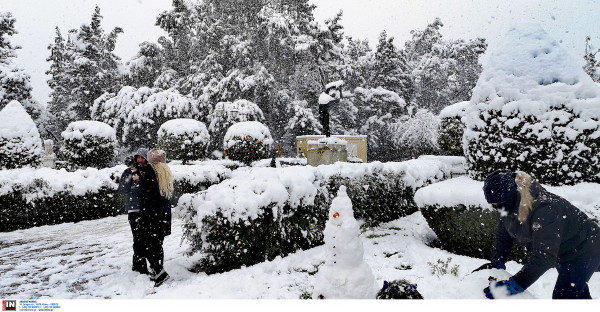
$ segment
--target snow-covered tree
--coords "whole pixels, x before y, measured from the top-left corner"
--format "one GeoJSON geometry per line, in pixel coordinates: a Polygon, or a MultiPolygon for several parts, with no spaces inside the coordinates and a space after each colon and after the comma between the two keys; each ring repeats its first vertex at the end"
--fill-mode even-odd
{"type": "Polygon", "coordinates": [[[397,93],[382,88],[368,89],[358,88],[354,89],[354,103],[358,109],[357,118],[360,122],[359,134],[367,135],[368,141],[367,145],[369,158],[380,161],[398,161],[402,155],[402,147],[397,144],[396,139],[392,134],[395,133],[395,129],[397,121],[402,115],[406,113],[406,103],[397,93]]]}
{"type": "Polygon", "coordinates": [[[152,87],[157,79],[161,74],[163,67],[163,62],[165,61],[162,56],[162,52],[160,48],[157,44],[146,42],[144,42],[139,45],[140,48],[136,56],[126,63],[127,72],[124,77],[127,85],[137,87],[152,87]]]}
{"type": "Polygon", "coordinates": [[[521,170],[530,173],[541,182],[555,185],[579,183],[585,181],[599,181],[600,172],[600,88],[569,55],[565,50],[538,25],[524,23],[510,29],[488,58],[478,83],[473,92],[472,103],[465,117],[466,128],[463,143],[471,175],[481,178],[497,169],[521,170]]]}
{"type": "Polygon", "coordinates": [[[596,60],[596,56],[600,51],[600,49],[594,52],[591,46],[590,41],[591,40],[588,35],[586,38],[586,45],[584,57],[586,63],[583,68],[586,73],[591,77],[594,82],[600,83],[600,61],[596,60]]]}
{"type": "Polygon", "coordinates": [[[51,67],[47,74],[52,76],[48,83],[53,90],[49,104],[49,110],[57,116],[52,119],[62,123],[66,123],[76,120],[85,120],[90,119],[90,110],[93,104],[94,100],[106,92],[115,92],[121,88],[119,71],[120,59],[113,53],[118,34],[122,32],[121,27],[115,27],[109,34],[105,34],[104,30],[101,25],[100,7],[96,7],[89,24],[84,24],[78,29],[73,29],[69,31],[66,43],[57,28],[55,43],[49,46],[51,67]]]}
{"type": "Polygon", "coordinates": [[[393,43],[393,37],[388,38],[384,30],[380,35],[375,55],[374,72],[369,84],[376,88],[378,87],[392,91],[400,95],[405,101],[409,101],[412,97],[414,92],[413,80],[405,57],[402,51],[398,50],[393,43]]]}
{"type": "Polygon", "coordinates": [[[184,164],[189,161],[201,159],[206,156],[210,140],[210,135],[204,123],[193,119],[173,119],[162,124],[158,131],[158,147],[166,151],[170,159],[181,160],[184,164]]]}
{"type": "Polygon", "coordinates": [[[444,41],[439,29],[444,26],[438,17],[436,20],[422,31],[416,30],[411,31],[413,38],[406,43],[404,51],[408,61],[408,65],[414,80],[414,96],[410,102],[421,108],[425,108],[437,114],[445,107],[453,103],[469,100],[473,89],[481,72],[481,66],[478,59],[485,52],[487,45],[484,39],[478,38],[467,41],[461,39],[452,41],[444,41]]]}
{"type": "Polygon", "coordinates": [[[346,192],[346,186],[342,185],[332,202],[329,211],[329,217],[323,233],[326,250],[325,264],[319,267],[313,292],[313,299],[374,299],[378,290],[378,286],[370,266],[364,260],[364,251],[360,236],[360,227],[354,216],[352,203],[346,192]]]}
{"type": "Polygon", "coordinates": [[[29,165],[34,167],[40,164],[42,149],[41,139],[37,128],[34,122],[21,104],[17,101],[12,101],[0,110],[0,169],[11,169],[18,168],[29,165]]]}
{"type": "Polygon", "coordinates": [[[276,107],[280,102],[277,93],[285,89],[292,101],[304,101],[315,103],[329,75],[335,72],[331,63],[341,63],[342,28],[339,22],[341,15],[326,22],[326,28],[314,22],[313,12],[314,6],[306,0],[288,0],[241,2],[237,0],[218,1],[210,0],[195,3],[177,0],[173,4],[173,9],[162,13],[156,23],[169,34],[159,39],[164,61],[163,71],[153,86],[166,87],[158,84],[168,82],[182,93],[206,103],[233,102],[241,99],[255,103],[263,113],[275,136],[279,139],[286,135],[285,124],[278,121],[291,119],[294,112],[283,107],[276,107]]]}
{"type": "Polygon", "coordinates": [[[407,116],[408,118],[399,121],[395,134],[397,137],[396,142],[401,146],[403,151],[413,157],[417,157],[421,155],[435,153],[439,150],[438,141],[438,132],[439,122],[436,116],[432,113],[425,109],[418,109],[414,116],[407,116]]]}
{"type": "Polygon", "coordinates": [[[423,30],[411,30],[410,32],[412,36],[411,40],[407,41],[404,48],[406,57],[410,68],[413,69],[419,65],[423,56],[431,51],[434,46],[442,43],[442,35],[440,32],[440,28],[444,26],[439,18],[437,18],[423,30]]]}
{"type": "Polygon", "coordinates": [[[23,106],[34,121],[41,132],[44,132],[46,119],[44,107],[39,104],[32,96],[31,77],[21,68],[16,65],[14,61],[17,57],[16,50],[22,47],[15,45],[10,42],[9,37],[18,33],[15,27],[16,20],[10,12],[0,12],[0,110],[12,101],[17,101],[23,106]]]}

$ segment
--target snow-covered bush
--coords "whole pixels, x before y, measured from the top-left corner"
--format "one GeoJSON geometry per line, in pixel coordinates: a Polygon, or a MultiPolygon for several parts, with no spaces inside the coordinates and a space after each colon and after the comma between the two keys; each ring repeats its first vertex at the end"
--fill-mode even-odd
{"type": "Polygon", "coordinates": [[[414,116],[408,116],[408,118],[399,120],[397,129],[395,134],[397,143],[404,151],[410,153],[411,156],[416,156],[435,153],[439,150],[438,141],[438,132],[439,122],[436,116],[427,110],[425,109],[418,109],[414,116]]]}
{"type": "Polygon", "coordinates": [[[211,138],[211,145],[209,148],[210,151],[217,150],[221,150],[223,147],[223,139],[230,126],[239,122],[254,121],[263,122],[265,119],[262,111],[257,104],[247,100],[242,99],[232,102],[217,102],[208,119],[210,122],[208,128],[211,138]]]}
{"type": "Polygon", "coordinates": [[[206,156],[207,151],[210,140],[210,136],[204,123],[193,119],[174,119],[164,123],[158,130],[158,147],[166,151],[170,159],[183,161],[185,163],[188,161],[201,159],[206,156]]]}
{"type": "Polygon", "coordinates": [[[20,103],[16,101],[10,101],[0,112],[0,169],[13,169],[29,165],[34,166],[39,165],[41,159],[42,149],[41,139],[37,128],[34,122],[20,103]]]}
{"type": "Polygon", "coordinates": [[[116,137],[115,130],[108,124],[96,121],[86,120],[82,121],[76,121],[69,124],[66,130],[61,133],[63,139],[63,143],[61,147],[61,152],[69,162],[78,166],[100,168],[108,166],[115,155],[116,137]]]}
{"type": "Polygon", "coordinates": [[[332,165],[315,167],[297,166],[282,168],[255,168],[238,170],[239,174],[233,174],[231,178],[202,192],[182,195],[174,212],[183,217],[184,227],[183,238],[189,243],[188,256],[200,252],[202,256],[198,265],[206,272],[224,271],[273,259],[277,256],[283,256],[301,249],[307,249],[323,243],[323,231],[327,217],[327,208],[341,185],[348,187],[348,194],[353,203],[354,216],[371,226],[417,210],[412,197],[415,189],[449,175],[449,165],[433,159],[422,160],[418,159],[400,163],[369,163],[363,164],[337,163],[332,165]],[[389,191],[385,196],[379,190],[389,191]]]}
{"type": "Polygon", "coordinates": [[[465,126],[460,119],[463,117],[464,113],[470,102],[464,101],[448,106],[441,111],[439,117],[440,121],[438,143],[440,150],[447,155],[462,156],[464,155],[462,143],[462,138],[465,126]]]}
{"type": "MultiPolygon", "coordinates": [[[[485,200],[482,189],[483,182],[475,181],[465,176],[436,183],[418,190],[414,198],[416,203],[431,229],[435,232],[439,241],[440,247],[453,253],[478,258],[488,259],[492,255],[497,223],[497,213],[485,200]]],[[[527,258],[523,248],[514,246],[511,258],[521,261],[527,258]]]]}
{"type": "MultiPolygon", "coordinates": [[[[45,225],[102,218],[127,213],[124,209],[124,197],[117,191],[118,183],[122,173],[126,168],[123,164],[114,167],[101,169],[89,168],[72,172],[47,168],[24,168],[8,170],[0,170],[0,232],[11,231],[45,225]]],[[[213,162],[197,165],[170,165],[174,180],[175,190],[171,203],[175,204],[180,196],[185,192],[189,193],[201,191],[230,177],[232,162],[223,161],[213,162]]]]}
{"type": "Polygon", "coordinates": [[[232,125],[227,131],[224,138],[224,151],[228,158],[234,160],[249,164],[257,160],[268,158],[273,141],[269,129],[262,123],[255,121],[248,121],[246,122],[240,122],[232,125]]]}
{"type": "Polygon", "coordinates": [[[494,170],[503,169],[521,170],[531,174],[543,183],[558,185],[600,180],[600,89],[564,49],[537,25],[524,24],[510,30],[489,57],[473,94],[470,106],[463,120],[466,125],[463,146],[469,165],[469,172],[473,177],[482,178],[494,170]]]}

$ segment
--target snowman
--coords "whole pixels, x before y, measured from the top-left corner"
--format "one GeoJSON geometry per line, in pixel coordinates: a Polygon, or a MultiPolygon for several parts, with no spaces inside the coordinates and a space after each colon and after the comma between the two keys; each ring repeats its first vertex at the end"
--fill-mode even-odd
{"type": "Polygon", "coordinates": [[[316,282],[313,293],[313,299],[375,299],[378,288],[376,281],[371,269],[363,259],[364,250],[360,237],[360,227],[353,215],[352,203],[346,192],[346,186],[340,186],[337,196],[332,202],[329,212],[329,217],[324,232],[324,237],[326,252],[326,263],[320,267],[316,277],[316,282]]]}

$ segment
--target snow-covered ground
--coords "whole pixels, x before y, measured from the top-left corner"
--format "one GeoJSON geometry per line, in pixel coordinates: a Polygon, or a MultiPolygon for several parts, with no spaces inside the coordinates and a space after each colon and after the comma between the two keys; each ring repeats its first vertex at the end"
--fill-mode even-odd
{"type": "MultiPolygon", "coordinates": [[[[325,246],[297,252],[286,257],[219,274],[192,273],[188,269],[193,261],[181,254],[187,247],[185,243],[181,244],[181,221],[173,219],[172,235],[165,239],[165,266],[173,280],[158,288],[153,288],[153,283],[145,276],[131,271],[131,236],[126,215],[124,215],[97,220],[33,228],[0,234],[0,298],[39,299],[138,299],[145,298],[168,299],[299,299],[303,293],[312,293],[317,268],[325,261],[325,246]]],[[[363,232],[361,236],[365,251],[364,258],[371,267],[378,284],[382,285],[384,280],[406,279],[418,285],[417,289],[425,299],[484,299],[482,289],[488,285],[488,278],[493,272],[487,271],[471,274],[472,270],[483,264],[486,260],[455,255],[427,245],[435,236],[420,212],[363,232]],[[458,274],[432,274],[432,264],[451,258],[448,269],[458,266],[458,274]]],[[[557,274],[553,268],[540,278],[529,290],[535,298],[550,299],[557,274]]],[[[589,282],[593,298],[600,298],[600,274],[596,273],[589,282]]],[[[514,274],[522,267],[514,262],[508,262],[507,271],[514,274]]]]}

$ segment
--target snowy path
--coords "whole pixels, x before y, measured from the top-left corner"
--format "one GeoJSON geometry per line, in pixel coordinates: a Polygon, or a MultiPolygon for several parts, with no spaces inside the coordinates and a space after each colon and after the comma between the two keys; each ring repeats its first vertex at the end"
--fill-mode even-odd
{"type": "MultiPolygon", "coordinates": [[[[209,276],[203,273],[198,274],[187,271],[193,261],[182,254],[187,245],[181,244],[181,221],[173,219],[173,234],[165,239],[165,267],[174,280],[154,290],[153,283],[145,276],[131,271],[131,236],[126,215],[104,219],[36,228],[0,234],[0,298],[39,299],[49,298],[60,299],[110,298],[115,299],[140,298],[199,299],[217,298],[228,299],[297,299],[304,293],[312,293],[315,277],[314,273],[323,260],[325,250],[322,246],[249,267],[209,276]]],[[[376,229],[363,232],[361,236],[365,250],[365,260],[371,267],[379,285],[384,281],[404,278],[418,285],[418,289],[426,299],[471,299],[482,298],[481,289],[486,286],[489,273],[469,274],[471,270],[482,264],[485,260],[454,255],[424,244],[435,236],[419,212],[410,216],[383,225],[376,229]],[[445,261],[452,257],[449,268],[458,265],[458,274],[432,274],[430,262],[445,261]]],[[[557,273],[551,269],[528,290],[537,298],[550,299],[557,273]]],[[[600,273],[595,273],[590,283],[593,298],[600,298],[600,273]]],[[[520,268],[519,264],[511,262],[507,264],[509,272],[516,273],[520,268]]]]}

